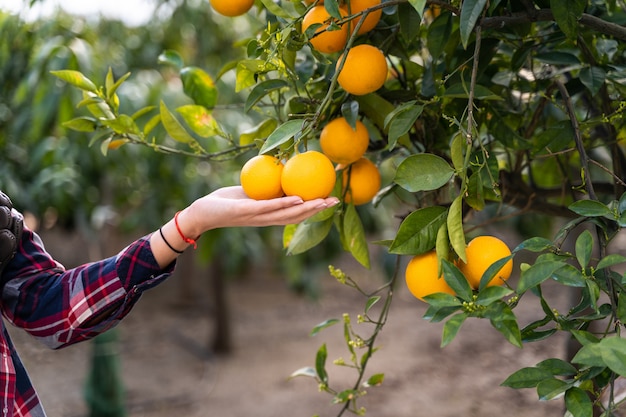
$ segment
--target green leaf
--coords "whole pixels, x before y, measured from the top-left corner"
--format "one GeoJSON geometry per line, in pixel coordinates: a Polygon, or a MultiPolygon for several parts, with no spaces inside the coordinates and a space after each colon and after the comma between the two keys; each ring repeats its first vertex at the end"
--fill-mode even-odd
{"type": "Polygon", "coordinates": [[[341,113],[348,123],[353,130],[356,130],[356,125],[359,118],[359,103],[354,100],[349,100],[351,101],[344,102],[341,107],[341,113]]]}
{"type": "Polygon", "coordinates": [[[184,128],[176,118],[173,113],[169,110],[162,100],[160,103],[160,114],[163,125],[168,134],[175,140],[179,142],[186,143],[192,143],[196,141],[184,128]]]}
{"type": "Polygon", "coordinates": [[[397,5],[398,11],[397,15],[400,27],[399,34],[408,40],[415,39],[418,37],[420,32],[423,12],[416,12],[414,6],[408,3],[401,3],[397,5]]]}
{"type": "MultiPolygon", "coordinates": [[[[494,278],[502,268],[506,264],[512,259],[512,254],[506,257],[498,260],[489,266],[482,276],[479,285],[479,290],[483,290],[494,278]]],[[[497,280],[498,285],[503,284],[502,279],[497,280]]]]}
{"type": "Polygon", "coordinates": [[[511,289],[501,286],[491,286],[486,288],[479,292],[476,301],[476,303],[480,305],[487,306],[494,302],[503,298],[513,293],[511,289]]]}
{"type": "Polygon", "coordinates": [[[561,261],[540,261],[531,266],[530,268],[522,272],[522,274],[518,284],[517,293],[522,294],[526,291],[540,284],[548,279],[560,268],[561,268],[567,264],[561,261]]]}
{"type": "Polygon", "coordinates": [[[490,320],[493,327],[503,335],[504,335],[508,342],[517,347],[522,348],[522,344],[521,333],[515,316],[510,306],[508,306],[504,301],[498,301],[489,305],[486,314],[492,318],[490,320]]]}
{"type": "Polygon", "coordinates": [[[579,77],[582,83],[590,92],[592,96],[597,95],[600,89],[606,80],[606,72],[600,67],[593,66],[591,67],[586,67],[581,69],[579,77]]]}
{"type": "Polygon", "coordinates": [[[512,252],[515,253],[521,250],[527,250],[533,252],[540,252],[548,250],[556,249],[552,241],[544,238],[538,237],[534,237],[524,241],[517,246],[512,252]]]}
{"type": "Polygon", "coordinates": [[[626,294],[622,291],[620,291],[618,296],[617,311],[617,319],[622,323],[626,322],[626,294]]]}
{"type": "Polygon", "coordinates": [[[596,200],[581,200],[571,204],[568,208],[575,213],[582,216],[589,217],[601,217],[614,218],[614,214],[608,206],[601,202],[596,200]]]}
{"type": "Polygon", "coordinates": [[[314,368],[310,367],[304,367],[295,371],[291,374],[289,378],[293,378],[301,376],[303,376],[317,379],[318,376],[314,368]]]}
{"type": "Polygon", "coordinates": [[[550,0],[550,6],[556,22],[559,27],[569,39],[576,39],[579,31],[578,28],[578,22],[582,15],[586,6],[587,2],[586,0],[550,0]]]}
{"type": "Polygon", "coordinates": [[[416,154],[410,156],[401,162],[395,174],[394,182],[410,192],[426,191],[438,189],[448,183],[454,174],[454,170],[446,160],[434,154],[416,154]]]}
{"type": "Polygon", "coordinates": [[[243,146],[251,144],[258,139],[266,139],[276,128],[278,123],[275,119],[271,118],[265,120],[261,122],[257,125],[251,128],[244,131],[240,134],[239,140],[239,144],[243,146]]]}
{"type": "Polygon", "coordinates": [[[384,375],[383,373],[379,373],[371,376],[363,385],[366,387],[381,386],[384,380],[384,375]]]}
{"type": "Polygon", "coordinates": [[[97,120],[93,118],[89,117],[79,117],[72,119],[63,123],[63,126],[69,129],[82,132],[92,132],[96,131],[97,127],[97,120]]]}
{"type": "Polygon", "coordinates": [[[180,71],[183,67],[184,61],[181,55],[177,51],[171,50],[164,50],[158,57],[158,63],[171,66],[176,69],[180,71]]]}
{"type": "Polygon", "coordinates": [[[553,273],[552,279],[560,284],[572,287],[585,287],[587,282],[585,277],[580,269],[576,268],[573,265],[567,264],[553,273]]]}
{"type": "Polygon", "coordinates": [[[572,417],[588,417],[593,415],[593,404],[591,400],[587,394],[583,389],[576,387],[571,387],[565,394],[565,402],[566,408],[571,414],[572,417]]]}
{"type": "Polygon", "coordinates": [[[129,116],[125,114],[121,114],[119,117],[111,119],[101,120],[102,124],[110,128],[115,132],[120,135],[131,134],[139,134],[139,129],[134,120],[129,116]]]}
{"type": "Polygon", "coordinates": [[[479,211],[485,208],[485,197],[483,180],[481,171],[475,171],[469,178],[468,182],[467,191],[465,199],[468,205],[474,209],[479,211]]]}
{"type": "Polygon", "coordinates": [[[458,256],[463,262],[467,262],[466,255],[466,249],[465,234],[463,229],[462,196],[458,195],[452,203],[446,220],[447,222],[448,235],[450,240],[450,244],[458,256]]]}
{"type": "Polygon", "coordinates": [[[113,81],[112,77],[110,83],[109,78],[107,75],[106,91],[106,95],[108,99],[113,99],[117,91],[122,84],[130,77],[131,73],[129,71],[117,80],[118,81],[112,82],[113,81]]]}
{"type": "Polygon", "coordinates": [[[340,320],[338,319],[329,319],[315,326],[310,333],[310,336],[314,336],[316,335],[322,330],[326,328],[336,324],[340,322],[340,320]]]}
{"type": "Polygon", "coordinates": [[[272,92],[288,86],[288,84],[285,80],[279,79],[269,79],[258,84],[253,88],[248,97],[245,104],[244,108],[244,112],[249,112],[252,107],[258,103],[262,98],[266,96],[272,92]]]}
{"type": "Polygon", "coordinates": [[[435,293],[424,297],[424,300],[432,307],[438,308],[438,309],[442,308],[453,307],[461,307],[462,305],[458,298],[452,295],[445,293],[435,293]]]}
{"type": "Polygon", "coordinates": [[[464,138],[462,134],[456,134],[453,138],[451,142],[450,149],[451,158],[454,169],[458,172],[462,172],[464,168],[464,162],[467,145],[466,139],[464,138]]]}
{"type": "Polygon", "coordinates": [[[542,63],[554,65],[561,65],[565,66],[570,65],[580,65],[580,61],[578,57],[572,53],[552,50],[553,51],[542,53],[538,53],[533,56],[538,61],[542,63]]]}
{"type": "Polygon", "coordinates": [[[57,71],[51,71],[51,74],[72,85],[82,90],[94,93],[98,93],[98,89],[94,83],[82,73],[78,71],[72,70],[59,70],[57,71]]]}
{"type": "Polygon", "coordinates": [[[316,246],[326,238],[332,227],[333,223],[332,219],[327,219],[326,221],[316,222],[305,222],[298,224],[295,232],[290,241],[287,250],[287,255],[294,255],[303,253],[316,246]]]}
{"type": "Polygon", "coordinates": [[[408,255],[415,255],[424,253],[435,247],[438,230],[446,221],[446,208],[438,206],[433,206],[416,210],[410,214],[403,220],[395,237],[389,248],[389,252],[393,254],[408,255]]]}
{"type": "Polygon", "coordinates": [[[622,376],[626,376],[626,339],[615,336],[609,336],[599,341],[598,343],[588,344],[582,347],[574,357],[571,362],[589,366],[607,367],[616,373],[622,376]]]}
{"type": "Polygon", "coordinates": [[[339,6],[337,0],[330,0],[326,2],[324,2],[324,6],[326,10],[330,15],[331,16],[337,19],[341,19],[342,17],[339,6]]]}
{"type": "Polygon", "coordinates": [[[450,318],[444,325],[442,335],[441,348],[447,346],[455,338],[459,331],[462,325],[468,316],[464,313],[458,313],[450,318]]]}
{"type": "Polygon", "coordinates": [[[369,269],[370,265],[369,249],[367,243],[364,227],[357,211],[353,204],[349,204],[343,214],[342,233],[342,241],[346,247],[346,248],[360,264],[369,269]]]}
{"type": "Polygon", "coordinates": [[[196,67],[185,67],[180,72],[181,79],[183,84],[183,89],[186,95],[192,99],[195,104],[203,106],[209,109],[213,109],[217,103],[218,91],[210,75],[200,68],[196,67]]]}
{"type": "Polygon", "coordinates": [[[625,256],[618,254],[610,254],[603,258],[599,261],[596,267],[599,270],[604,268],[608,268],[622,263],[626,262],[626,256],[625,256]]]}
{"type": "Polygon", "coordinates": [[[451,13],[441,13],[429,26],[427,36],[427,44],[431,55],[434,61],[442,54],[451,36],[453,27],[453,18],[451,13]]]}
{"type": "Polygon", "coordinates": [[[342,404],[355,399],[359,396],[359,392],[357,390],[351,389],[347,389],[345,390],[340,392],[335,395],[333,399],[333,404],[342,404]]]}
{"type": "Polygon", "coordinates": [[[261,0],[265,8],[272,14],[280,18],[286,19],[292,21],[296,16],[291,15],[286,8],[282,7],[278,4],[271,0],[261,0]]]}
{"type": "Polygon", "coordinates": [[[509,376],[501,385],[515,389],[532,388],[537,386],[541,382],[553,378],[553,374],[547,370],[535,367],[527,367],[520,369],[509,376]]]}
{"type": "Polygon", "coordinates": [[[209,110],[205,107],[200,105],[186,105],[177,108],[176,111],[180,114],[192,131],[202,137],[206,138],[223,133],[221,129],[209,110]]]}
{"type": "Polygon", "coordinates": [[[568,362],[561,359],[555,358],[549,358],[542,361],[535,366],[540,369],[548,371],[551,375],[558,376],[575,376],[578,372],[576,368],[568,362]]]}
{"type": "Polygon", "coordinates": [[[470,37],[479,18],[480,18],[487,1],[488,0],[465,0],[462,4],[460,19],[460,27],[461,41],[464,48],[467,48],[470,37]]]}
{"type": "Polygon", "coordinates": [[[324,343],[317,351],[315,365],[315,369],[317,376],[322,383],[328,384],[328,375],[326,371],[325,367],[327,356],[327,347],[324,343]]]}
{"type": "Polygon", "coordinates": [[[446,282],[454,291],[458,297],[465,301],[471,301],[473,294],[472,290],[467,280],[461,271],[454,264],[449,261],[444,259],[442,263],[443,276],[446,282]]]}
{"type": "Polygon", "coordinates": [[[379,296],[371,296],[367,301],[365,308],[365,313],[368,313],[371,308],[379,301],[380,301],[381,297],[379,296]]]}
{"type": "Polygon", "coordinates": [[[588,267],[592,255],[593,245],[593,238],[591,234],[588,230],[584,230],[578,237],[576,241],[575,248],[576,257],[580,266],[584,268],[588,267]]]}
{"type": "Polygon", "coordinates": [[[303,121],[298,119],[290,120],[281,125],[269,135],[260,150],[261,155],[267,153],[277,148],[291,139],[298,133],[301,132],[303,125],[303,121]]]}
{"type": "Polygon", "coordinates": [[[427,0],[408,0],[408,3],[417,11],[421,18],[423,18],[423,16],[424,10],[426,6],[427,0]]]}
{"type": "Polygon", "coordinates": [[[389,146],[393,149],[399,138],[408,133],[415,123],[418,118],[422,113],[424,106],[416,104],[416,101],[409,101],[400,106],[386,116],[384,124],[384,128],[388,133],[389,146]]]}
{"type": "Polygon", "coordinates": [[[544,380],[537,385],[537,392],[540,400],[544,401],[553,399],[561,395],[567,391],[571,387],[570,383],[554,378],[544,380]]]}

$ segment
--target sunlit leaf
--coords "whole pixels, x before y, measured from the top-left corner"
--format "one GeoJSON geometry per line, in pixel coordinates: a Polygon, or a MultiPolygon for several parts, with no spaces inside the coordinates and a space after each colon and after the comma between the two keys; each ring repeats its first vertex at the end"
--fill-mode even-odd
{"type": "Polygon", "coordinates": [[[56,71],[51,71],[51,74],[76,87],[83,90],[91,92],[96,93],[98,90],[95,84],[87,77],[79,71],[71,70],[60,70],[56,71]]]}
{"type": "Polygon", "coordinates": [[[398,254],[415,255],[427,252],[435,247],[437,234],[440,227],[445,223],[447,210],[443,207],[437,206],[433,206],[417,210],[410,214],[403,220],[395,237],[389,249],[390,253],[398,254]]]}
{"type": "Polygon", "coordinates": [[[183,83],[183,87],[185,94],[193,100],[195,104],[203,106],[209,109],[213,109],[217,103],[218,92],[213,80],[210,75],[200,68],[196,67],[185,67],[180,72],[181,79],[183,83]]]}
{"type": "Polygon", "coordinates": [[[437,155],[431,154],[417,154],[409,156],[398,167],[393,181],[408,191],[412,192],[434,190],[439,188],[448,183],[454,174],[454,170],[447,161],[437,155]]]}
{"type": "Polygon", "coordinates": [[[310,336],[314,336],[316,335],[322,330],[326,328],[336,324],[340,322],[340,320],[338,319],[329,319],[315,326],[310,333],[310,336]]]}
{"type": "Polygon", "coordinates": [[[303,124],[303,120],[295,119],[286,122],[274,130],[267,138],[260,150],[261,155],[267,153],[277,148],[281,145],[290,140],[298,133],[302,130],[303,124]]]}

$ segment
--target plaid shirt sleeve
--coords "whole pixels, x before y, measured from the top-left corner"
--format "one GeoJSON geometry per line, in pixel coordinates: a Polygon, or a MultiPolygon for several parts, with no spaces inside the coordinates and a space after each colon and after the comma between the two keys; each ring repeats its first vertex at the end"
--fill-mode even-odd
{"type": "Polygon", "coordinates": [[[144,291],[155,286],[167,278],[174,269],[174,262],[164,270],[159,267],[150,249],[149,236],[138,239],[115,256],[67,270],[45,250],[43,243],[37,234],[25,227],[21,243],[17,253],[2,274],[2,300],[1,305],[2,313],[12,324],[25,330],[50,347],[55,349],[91,338],[115,326],[130,310],[144,291]]]}

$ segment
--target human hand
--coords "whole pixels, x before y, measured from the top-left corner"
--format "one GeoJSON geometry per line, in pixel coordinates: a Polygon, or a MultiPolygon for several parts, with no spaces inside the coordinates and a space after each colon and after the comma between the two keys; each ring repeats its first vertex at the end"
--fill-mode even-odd
{"type": "Polygon", "coordinates": [[[241,186],[232,186],[219,189],[197,200],[181,213],[181,223],[188,225],[190,235],[197,236],[210,229],[226,227],[256,227],[278,225],[297,224],[325,209],[336,205],[340,201],[335,197],[305,201],[295,195],[268,200],[254,200],[247,197],[241,186]]]}
{"type": "Polygon", "coordinates": [[[21,236],[23,228],[23,219],[19,213],[12,211],[13,207],[12,203],[9,197],[0,190],[0,274],[8,262],[12,259],[16,252],[21,236]]]}

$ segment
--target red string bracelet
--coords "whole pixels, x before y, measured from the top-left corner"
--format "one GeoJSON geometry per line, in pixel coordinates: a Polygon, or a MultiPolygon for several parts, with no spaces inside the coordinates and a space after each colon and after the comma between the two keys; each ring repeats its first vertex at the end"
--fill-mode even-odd
{"type": "Polygon", "coordinates": [[[186,237],[180,228],[180,227],[178,223],[178,216],[180,213],[180,211],[175,214],[174,219],[176,228],[179,234],[184,241],[188,244],[193,245],[194,249],[197,249],[197,244],[196,240],[186,237]]]}

